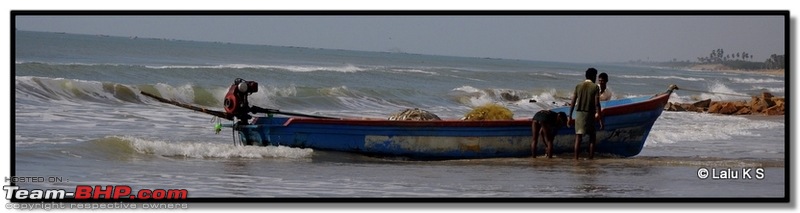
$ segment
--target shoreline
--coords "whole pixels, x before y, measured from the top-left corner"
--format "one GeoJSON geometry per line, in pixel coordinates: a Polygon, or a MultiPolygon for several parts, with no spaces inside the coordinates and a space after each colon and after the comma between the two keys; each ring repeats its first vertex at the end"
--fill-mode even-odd
{"type": "Polygon", "coordinates": [[[758,74],[782,77],[785,76],[785,69],[770,69],[748,70],[739,70],[731,68],[721,64],[697,64],[699,65],[694,65],[690,67],[687,67],[687,69],[695,71],[707,71],[726,72],[737,73],[758,74]]]}

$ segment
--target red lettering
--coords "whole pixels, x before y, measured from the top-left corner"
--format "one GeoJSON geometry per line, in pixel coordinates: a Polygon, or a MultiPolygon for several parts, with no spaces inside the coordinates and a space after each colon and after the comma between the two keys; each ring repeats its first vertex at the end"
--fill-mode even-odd
{"type": "Polygon", "coordinates": [[[150,199],[156,200],[169,199],[186,199],[188,194],[187,189],[172,189],[168,190],[160,189],[151,190],[147,189],[142,189],[134,194],[131,187],[127,185],[106,185],[108,186],[95,185],[94,187],[86,185],[77,185],[74,195],[74,199],[118,199],[125,198],[145,200],[150,199]]]}
{"type": "Polygon", "coordinates": [[[98,185],[95,186],[95,191],[93,197],[93,199],[99,199],[101,195],[106,199],[110,199],[112,195],[114,187],[115,186],[108,185],[104,190],[102,186],[98,185]]]}
{"type": "Polygon", "coordinates": [[[119,185],[114,188],[114,192],[113,199],[118,199],[121,197],[127,196],[130,195],[131,191],[131,187],[129,186],[123,185],[119,185]]]}
{"type": "Polygon", "coordinates": [[[165,190],[157,189],[155,190],[153,190],[152,195],[153,195],[153,199],[160,200],[160,199],[164,199],[166,195],[166,191],[165,190]]]}
{"type": "Polygon", "coordinates": [[[170,189],[172,190],[168,190],[168,199],[186,199],[188,194],[188,190],[184,189],[170,189]]]}
{"type": "Polygon", "coordinates": [[[151,191],[147,189],[144,189],[140,190],[137,197],[140,199],[149,199],[151,195],[151,191]]]}
{"type": "Polygon", "coordinates": [[[76,188],[76,193],[75,191],[74,198],[77,199],[87,199],[91,197],[92,193],[92,188],[91,186],[83,185],[78,185],[76,188]]]}

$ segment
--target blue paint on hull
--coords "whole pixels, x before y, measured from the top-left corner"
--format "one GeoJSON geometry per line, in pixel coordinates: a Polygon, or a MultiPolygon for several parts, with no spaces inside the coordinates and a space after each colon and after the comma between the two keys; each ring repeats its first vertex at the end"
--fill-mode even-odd
{"type": "MultiPolygon", "coordinates": [[[[417,158],[458,159],[467,158],[521,157],[531,156],[532,131],[530,119],[507,121],[403,121],[344,119],[340,120],[288,117],[257,117],[250,125],[238,126],[240,138],[248,144],[264,146],[268,145],[340,151],[382,156],[403,156],[417,158]]],[[[624,99],[603,102],[604,113],[608,112],[604,119],[606,129],[597,131],[596,153],[627,157],[639,154],[654,123],[661,114],[670,92],[656,96],[624,99]]],[[[561,128],[554,142],[553,154],[574,153],[574,128],[561,128]]],[[[582,149],[588,148],[588,136],[584,136],[582,149]]],[[[538,153],[543,153],[544,145],[541,139],[538,153]]],[[[563,107],[552,110],[568,112],[569,108],[563,107]]]]}

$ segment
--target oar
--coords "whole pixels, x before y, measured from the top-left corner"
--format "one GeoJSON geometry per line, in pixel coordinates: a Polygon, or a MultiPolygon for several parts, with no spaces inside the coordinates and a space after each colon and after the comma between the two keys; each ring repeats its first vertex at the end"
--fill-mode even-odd
{"type": "MultiPolygon", "coordinates": [[[[164,99],[164,98],[142,91],[141,90],[141,94],[157,100],[161,102],[173,105],[192,110],[208,114],[227,119],[228,120],[233,120],[234,115],[219,111],[211,110],[187,104],[181,103],[176,101],[164,99]]],[[[325,119],[341,119],[337,118],[324,116],[311,115],[298,113],[288,112],[283,112],[279,110],[275,109],[262,108],[257,106],[253,106],[250,110],[252,114],[253,113],[263,113],[280,114],[294,116],[307,117],[325,119]]]]}
{"type": "Polygon", "coordinates": [[[204,108],[191,105],[178,102],[177,101],[169,100],[163,98],[143,91],[139,92],[141,94],[159,101],[160,102],[169,104],[188,109],[212,115],[217,117],[224,118],[228,120],[233,120],[234,115],[225,113],[225,112],[206,109],[204,108]]]}
{"type": "Polygon", "coordinates": [[[329,119],[334,119],[339,120],[342,118],[329,117],[325,116],[311,115],[298,113],[288,112],[283,112],[279,110],[275,109],[262,108],[257,106],[253,106],[252,108],[251,106],[251,112],[254,113],[259,113],[280,114],[293,116],[308,117],[312,118],[329,119]]]}

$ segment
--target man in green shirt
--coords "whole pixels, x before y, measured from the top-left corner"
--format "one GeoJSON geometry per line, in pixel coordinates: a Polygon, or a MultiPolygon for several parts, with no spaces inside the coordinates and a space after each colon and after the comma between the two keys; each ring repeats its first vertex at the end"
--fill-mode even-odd
{"type": "MultiPolygon", "coordinates": [[[[594,149],[596,141],[595,116],[596,113],[601,111],[599,96],[599,88],[595,82],[598,71],[594,68],[590,68],[585,72],[586,80],[580,83],[576,86],[570,106],[570,114],[568,118],[572,121],[573,110],[575,113],[575,130],[576,134],[574,147],[575,155],[575,159],[578,160],[580,149],[580,144],[582,140],[583,134],[588,134],[590,139],[589,148],[589,159],[593,159],[594,149]]],[[[600,128],[603,129],[603,123],[600,123],[600,128]]],[[[569,126],[569,121],[567,125],[569,126]]]]}

